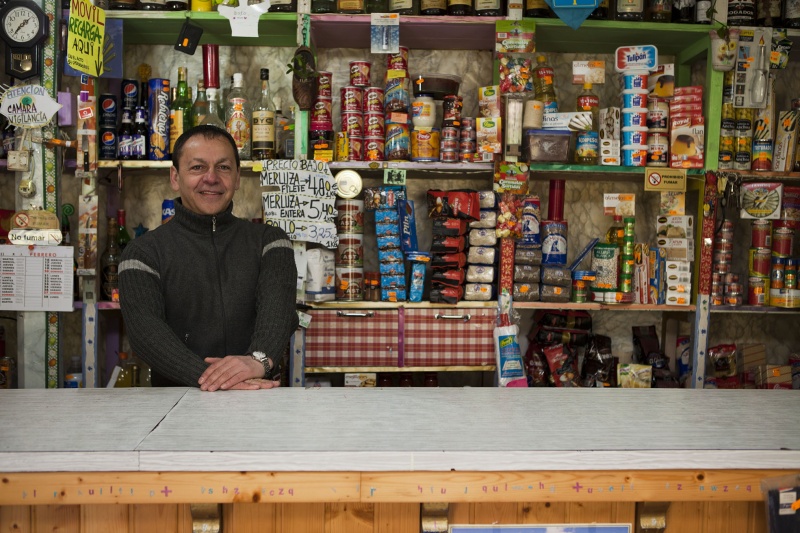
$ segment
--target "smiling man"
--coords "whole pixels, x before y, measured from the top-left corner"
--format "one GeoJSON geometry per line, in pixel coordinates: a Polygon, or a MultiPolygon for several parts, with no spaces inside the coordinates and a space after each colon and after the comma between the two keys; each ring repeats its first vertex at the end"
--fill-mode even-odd
{"type": "Polygon", "coordinates": [[[175,143],[170,178],[171,188],[181,196],[175,200],[176,214],[169,222],[130,242],[124,252],[119,268],[121,310],[133,351],[151,367],[153,386],[193,386],[208,390],[273,388],[278,385],[286,347],[298,324],[295,306],[296,267],[291,243],[284,231],[271,226],[254,224],[234,216],[232,199],[240,183],[240,162],[234,141],[226,131],[210,126],[199,126],[186,131],[175,143]]]}

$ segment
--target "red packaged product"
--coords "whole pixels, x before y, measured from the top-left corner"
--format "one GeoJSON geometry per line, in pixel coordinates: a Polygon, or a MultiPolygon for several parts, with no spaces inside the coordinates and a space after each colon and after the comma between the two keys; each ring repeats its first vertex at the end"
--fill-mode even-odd
{"type": "Polygon", "coordinates": [[[467,221],[463,219],[451,218],[438,218],[433,220],[433,226],[432,231],[434,235],[453,236],[463,235],[466,234],[468,227],[467,221]]]}
{"type": "Polygon", "coordinates": [[[431,303],[442,303],[455,304],[463,298],[463,289],[460,287],[439,287],[431,289],[429,299],[431,303]]]}
{"type": "Polygon", "coordinates": [[[428,190],[427,195],[428,209],[430,218],[443,217],[450,217],[461,218],[472,221],[480,221],[480,214],[479,197],[477,191],[465,190],[442,191],[440,190],[428,190]]]}
{"type": "Polygon", "coordinates": [[[576,357],[572,350],[566,346],[558,344],[544,348],[544,353],[556,387],[579,387],[579,377],[577,369],[576,357]]]}
{"type": "Polygon", "coordinates": [[[462,252],[463,253],[441,254],[436,254],[432,256],[431,265],[434,269],[440,268],[442,269],[463,268],[466,264],[466,254],[462,252]]]}
{"type": "Polygon", "coordinates": [[[448,270],[435,270],[432,275],[432,283],[447,286],[459,286],[463,284],[465,280],[465,271],[462,269],[452,269],[448,270]]]}
{"type": "Polygon", "coordinates": [[[464,251],[465,239],[463,236],[434,236],[431,246],[431,252],[448,253],[455,253],[464,251]]]}

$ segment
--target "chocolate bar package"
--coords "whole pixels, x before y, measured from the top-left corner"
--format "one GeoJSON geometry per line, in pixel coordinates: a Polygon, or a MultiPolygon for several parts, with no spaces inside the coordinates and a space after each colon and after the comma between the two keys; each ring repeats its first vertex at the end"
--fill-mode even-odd
{"type": "Polygon", "coordinates": [[[432,231],[433,235],[442,236],[457,236],[466,234],[468,225],[466,220],[455,218],[437,218],[433,220],[432,231]]]}
{"type": "Polygon", "coordinates": [[[433,254],[431,260],[431,264],[433,268],[442,268],[446,269],[455,268],[463,268],[466,264],[466,254],[462,252],[457,253],[443,254],[433,254]]]}
{"type": "Polygon", "coordinates": [[[480,220],[480,206],[479,197],[477,191],[467,190],[454,190],[450,191],[432,190],[427,191],[428,213],[430,218],[447,217],[452,217],[475,221],[480,220]]]}
{"type": "Polygon", "coordinates": [[[365,209],[370,211],[379,209],[396,208],[398,200],[406,199],[406,191],[405,187],[399,186],[382,186],[380,187],[372,187],[364,189],[364,203],[365,209]]]}

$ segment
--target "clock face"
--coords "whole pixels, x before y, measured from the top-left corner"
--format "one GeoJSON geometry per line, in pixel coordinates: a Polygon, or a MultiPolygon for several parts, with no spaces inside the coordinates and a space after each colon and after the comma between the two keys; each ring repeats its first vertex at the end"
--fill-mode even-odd
{"type": "Polygon", "coordinates": [[[15,7],[8,11],[5,15],[2,21],[3,29],[6,35],[15,42],[20,43],[26,43],[31,41],[38,35],[40,28],[39,19],[34,11],[27,7],[15,7]]]}

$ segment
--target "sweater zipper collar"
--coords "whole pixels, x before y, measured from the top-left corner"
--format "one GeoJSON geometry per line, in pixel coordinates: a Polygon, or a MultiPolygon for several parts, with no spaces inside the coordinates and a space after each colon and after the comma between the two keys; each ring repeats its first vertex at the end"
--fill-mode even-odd
{"type": "Polygon", "coordinates": [[[216,216],[212,216],[212,233],[216,232],[216,216]]]}

